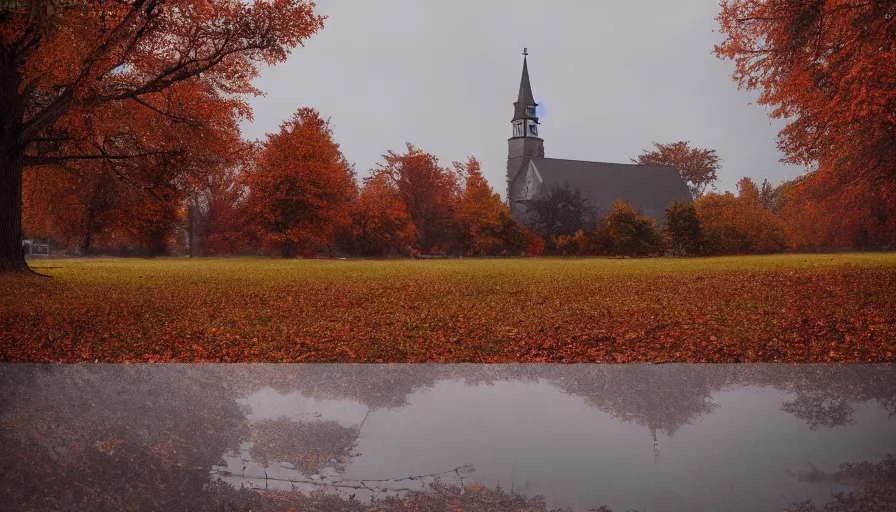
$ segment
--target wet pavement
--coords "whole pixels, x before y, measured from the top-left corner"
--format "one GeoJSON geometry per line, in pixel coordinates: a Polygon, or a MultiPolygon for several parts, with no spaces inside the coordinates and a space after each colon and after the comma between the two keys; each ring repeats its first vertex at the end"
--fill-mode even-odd
{"type": "Polygon", "coordinates": [[[604,504],[614,511],[779,511],[808,500],[820,508],[836,493],[875,493],[877,505],[895,508],[893,488],[880,483],[896,481],[896,440],[896,366],[886,365],[262,365],[0,365],[0,510],[290,510],[394,510],[449,510],[449,503],[463,510],[540,510],[556,508],[587,510],[604,504]]]}

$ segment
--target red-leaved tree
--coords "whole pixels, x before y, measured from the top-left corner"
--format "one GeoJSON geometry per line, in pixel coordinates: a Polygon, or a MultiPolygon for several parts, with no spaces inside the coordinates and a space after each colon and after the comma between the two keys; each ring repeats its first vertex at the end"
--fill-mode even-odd
{"type": "Polygon", "coordinates": [[[645,151],[635,159],[631,161],[639,165],[662,166],[662,165],[675,167],[687,185],[694,199],[701,197],[705,192],[717,179],[717,173],[720,168],[720,160],[715,150],[704,148],[691,148],[688,141],[680,141],[668,144],[654,143],[654,149],[645,151]]]}
{"type": "Polygon", "coordinates": [[[788,121],[779,135],[778,147],[784,152],[786,161],[814,170],[792,191],[791,200],[806,203],[801,212],[791,211],[791,227],[795,227],[799,217],[806,231],[797,245],[826,245],[859,247],[865,242],[881,245],[896,244],[896,208],[892,199],[896,194],[896,22],[896,2],[825,0],[798,1],[782,0],[724,0],[718,20],[726,39],[714,49],[718,57],[734,61],[733,79],[743,88],[759,91],[758,103],[772,108],[770,116],[788,121]],[[813,225],[820,225],[825,234],[819,237],[810,234],[813,225]],[[870,215],[870,223],[862,220],[870,215]]]}
{"type": "Polygon", "coordinates": [[[353,221],[349,239],[345,245],[364,256],[386,256],[391,251],[402,251],[413,245],[415,240],[415,228],[407,209],[407,205],[402,201],[397,192],[387,181],[385,175],[375,175],[365,179],[357,200],[353,205],[352,214],[353,221]]]}
{"type": "Polygon", "coordinates": [[[337,231],[351,222],[350,203],[356,186],[352,166],[346,161],[333,138],[329,124],[313,108],[302,108],[282,124],[278,133],[268,134],[258,155],[257,168],[246,180],[248,191],[246,206],[250,229],[264,247],[280,250],[284,257],[293,257],[298,253],[308,255],[331,246],[337,231]]]}
{"type": "Polygon", "coordinates": [[[146,167],[122,165],[128,160],[156,157],[151,165],[174,163],[164,160],[187,150],[175,147],[154,147],[153,137],[165,137],[164,132],[132,130],[130,126],[137,116],[152,116],[188,125],[214,124],[218,108],[196,115],[196,107],[210,94],[248,113],[244,95],[259,92],[252,84],[260,65],[282,62],[293,48],[322,28],[323,18],[314,13],[314,3],[297,0],[246,1],[242,0],[104,0],[87,4],[62,0],[36,0],[29,2],[7,2],[0,9],[0,211],[0,270],[27,270],[21,243],[23,170],[28,167],[94,160],[106,162],[108,172],[125,182],[145,171],[146,167]],[[175,99],[165,93],[176,87],[182,88],[175,99]]]}
{"type": "Polygon", "coordinates": [[[461,195],[460,178],[454,170],[440,166],[436,157],[408,143],[406,153],[400,154],[390,151],[383,155],[384,162],[371,172],[375,176],[383,176],[390,187],[397,191],[399,197],[406,206],[415,228],[416,241],[419,248],[424,251],[430,251],[437,248],[451,252],[453,243],[456,239],[456,214],[461,195]]]}

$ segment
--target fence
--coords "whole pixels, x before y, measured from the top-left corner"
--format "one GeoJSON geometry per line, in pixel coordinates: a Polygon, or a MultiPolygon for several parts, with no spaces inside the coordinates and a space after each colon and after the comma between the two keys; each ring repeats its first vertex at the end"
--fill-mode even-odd
{"type": "Polygon", "coordinates": [[[25,256],[49,257],[49,243],[43,243],[31,240],[23,240],[23,245],[25,256]]]}

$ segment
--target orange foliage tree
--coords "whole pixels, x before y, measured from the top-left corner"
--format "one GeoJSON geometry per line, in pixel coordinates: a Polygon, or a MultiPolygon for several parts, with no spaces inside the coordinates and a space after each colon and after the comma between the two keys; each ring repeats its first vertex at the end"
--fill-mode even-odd
{"type": "Polygon", "coordinates": [[[321,28],[324,19],[314,13],[314,3],[297,0],[244,1],[148,0],[104,0],[88,6],[59,0],[39,0],[0,7],[0,151],[0,270],[27,270],[21,245],[23,169],[39,165],[57,165],[69,161],[104,161],[115,176],[126,181],[135,167],[121,165],[128,159],[175,154],[181,149],[146,147],[154,131],[132,131],[136,137],[122,136],[119,125],[131,123],[133,115],[150,115],[186,124],[214,123],[216,110],[197,116],[195,107],[208,96],[229,100],[246,115],[249,108],[241,96],[258,92],[251,82],[257,75],[259,63],[272,64],[284,60],[289,51],[321,28]],[[175,101],[166,93],[176,87],[182,88],[175,101]]]}
{"type": "Polygon", "coordinates": [[[896,247],[896,188],[890,187],[870,189],[874,184],[867,180],[850,180],[841,174],[831,173],[825,170],[818,170],[781,187],[782,203],[778,213],[783,222],[792,250],[856,249],[861,250],[885,247],[896,247]],[[817,176],[823,172],[827,176],[817,176]]]}
{"type": "Polygon", "coordinates": [[[608,211],[602,215],[600,225],[594,236],[593,244],[596,251],[601,254],[631,256],[647,256],[661,251],[661,238],[654,219],[640,214],[634,207],[622,200],[616,200],[608,211]]]}
{"type": "Polygon", "coordinates": [[[748,178],[743,178],[738,184],[739,196],[727,192],[723,194],[711,193],[697,200],[695,205],[703,232],[707,252],[714,254],[741,254],[781,252],[787,245],[784,229],[779,219],[769,211],[762,207],[758,186],[748,178]]]}
{"type": "Polygon", "coordinates": [[[119,202],[117,184],[107,174],[82,171],[78,173],[78,179],[73,179],[72,165],[67,170],[56,166],[46,166],[31,169],[23,174],[23,231],[27,237],[50,240],[65,247],[78,247],[86,253],[90,253],[94,235],[112,226],[114,221],[114,210],[119,202]]]}
{"type": "Polygon", "coordinates": [[[655,150],[646,151],[631,161],[639,165],[658,166],[665,165],[675,167],[687,185],[693,197],[698,198],[704,194],[707,188],[717,180],[717,173],[720,168],[720,160],[715,150],[704,148],[691,148],[688,141],[681,141],[667,144],[654,143],[655,150]]]}
{"type": "Polygon", "coordinates": [[[405,204],[387,181],[385,175],[375,175],[365,179],[357,200],[353,205],[352,214],[352,227],[349,238],[344,245],[365,256],[385,256],[392,250],[403,250],[414,244],[415,229],[405,204]]]}
{"type": "MultiPolygon", "coordinates": [[[[213,174],[236,161],[241,146],[238,124],[240,115],[235,102],[212,94],[208,84],[183,83],[173,86],[156,96],[153,101],[165,100],[170,115],[162,115],[142,105],[130,110],[122,103],[112,103],[98,107],[86,121],[63,118],[59,123],[68,126],[64,154],[89,152],[91,146],[109,156],[98,158],[70,158],[64,155],[32,158],[35,165],[24,169],[25,230],[31,233],[36,214],[53,216],[52,225],[78,226],[80,248],[88,254],[95,245],[107,248],[118,245],[129,245],[148,255],[158,254],[165,250],[179,222],[180,210],[194,188],[213,178],[213,174]],[[63,208],[41,208],[40,204],[55,203],[54,198],[65,199],[63,208]],[[120,154],[124,152],[142,155],[138,158],[117,158],[111,153],[120,154]],[[207,122],[186,122],[190,117],[208,116],[207,122]],[[171,113],[179,111],[177,120],[171,113]]],[[[45,236],[60,239],[58,231],[45,236]]]]}
{"type": "Polygon", "coordinates": [[[741,87],[761,91],[757,103],[771,107],[771,117],[788,120],[779,137],[778,146],[786,155],[785,161],[817,170],[790,190],[790,228],[799,245],[860,247],[865,243],[891,246],[896,240],[896,209],[893,198],[896,193],[896,48],[896,5],[892,1],[850,2],[839,0],[818,0],[799,2],[783,0],[724,0],[718,20],[726,39],[714,49],[718,57],[735,62],[733,77],[741,87]],[[818,227],[823,234],[812,234],[818,227]]]}
{"type": "Polygon", "coordinates": [[[351,223],[350,203],[356,187],[352,166],[346,161],[332,137],[332,130],[313,108],[302,108],[282,124],[278,133],[268,135],[258,155],[257,167],[247,179],[248,193],[246,204],[248,219],[252,232],[264,247],[280,249],[284,257],[294,257],[298,251],[307,256],[319,250],[331,247],[338,229],[351,223]]]}
{"type": "Polygon", "coordinates": [[[525,249],[525,239],[522,226],[513,218],[507,205],[491,188],[481,173],[480,164],[474,157],[470,157],[466,163],[455,163],[456,172],[464,179],[465,185],[458,211],[457,224],[459,229],[458,236],[459,240],[458,245],[463,252],[470,255],[520,254],[525,249]]]}
{"type": "Polygon", "coordinates": [[[428,251],[439,249],[449,252],[455,249],[457,228],[456,224],[457,212],[462,194],[459,176],[455,170],[440,166],[436,157],[408,143],[406,153],[400,154],[390,150],[383,156],[384,162],[371,172],[373,176],[381,176],[390,187],[397,191],[398,196],[406,206],[415,228],[416,243],[421,250],[428,251]]]}

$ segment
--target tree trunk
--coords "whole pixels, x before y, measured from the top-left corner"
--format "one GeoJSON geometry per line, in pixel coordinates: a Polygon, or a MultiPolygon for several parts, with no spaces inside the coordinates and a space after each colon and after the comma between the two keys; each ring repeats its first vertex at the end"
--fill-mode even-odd
{"type": "Polygon", "coordinates": [[[188,203],[187,212],[187,228],[188,232],[187,237],[188,257],[193,258],[198,256],[197,244],[196,221],[196,209],[194,200],[190,198],[188,203]]]}
{"type": "Polygon", "coordinates": [[[296,254],[294,246],[291,240],[287,239],[284,243],[282,249],[282,258],[294,258],[296,254]]]}
{"type": "Polygon", "coordinates": [[[17,271],[26,271],[30,270],[25,260],[25,256],[22,244],[22,176],[23,170],[22,155],[11,152],[6,149],[0,149],[0,272],[17,271]]]}
{"type": "Polygon", "coordinates": [[[92,235],[94,228],[94,211],[91,207],[89,210],[88,208],[87,223],[87,227],[83,244],[83,254],[86,256],[90,255],[92,248],[92,235]]]}

